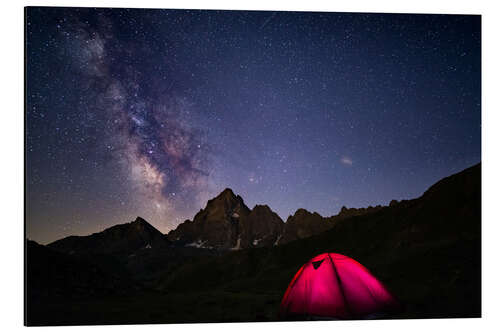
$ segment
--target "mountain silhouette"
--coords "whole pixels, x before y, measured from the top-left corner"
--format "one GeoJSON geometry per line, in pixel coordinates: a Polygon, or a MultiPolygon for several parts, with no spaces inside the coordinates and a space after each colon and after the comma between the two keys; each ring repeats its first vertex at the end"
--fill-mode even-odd
{"type": "Polygon", "coordinates": [[[192,221],[188,220],[181,224],[174,230],[168,233],[168,239],[177,244],[196,247],[238,250],[244,248],[267,246],[273,245],[278,239],[283,229],[283,220],[266,205],[256,205],[251,211],[245,204],[243,200],[239,195],[235,195],[231,189],[227,188],[216,197],[208,202],[205,208],[199,211],[192,221]]]}
{"type": "Polygon", "coordinates": [[[291,279],[303,264],[319,253],[332,252],[343,254],[359,261],[384,283],[403,305],[404,310],[392,318],[477,317],[481,315],[481,163],[443,179],[433,185],[421,196],[413,200],[391,201],[390,205],[355,209],[342,208],[337,215],[327,218],[300,208],[285,223],[267,205],[258,205],[250,210],[240,197],[227,188],[197,213],[193,220],[184,223],[165,236],[140,217],[130,223],[118,225],[88,236],[71,236],[44,246],[28,240],[26,249],[27,309],[27,324],[32,325],[210,322],[277,320],[280,300],[291,279]]]}
{"type": "Polygon", "coordinates": [[[226,188],[216,197],[208,201],[206,207],[198,212],[192,220],[187,220],[165,235],[139,216],[132,222],[113,226],[102,231],[86,236],[71,236],[49,243],[47,247],[69,254],[93,254],[132,253],[140,249],[163,249],[173,246],[181,246],[207,249],[228,250],[237,250],[256,247],[276,246],[295,240],[312,236],[332,228],[336,222],[346,218],[375,212],[382,208],[381,206],[356,209],[343,207],[337,216],[323,217],[316,212],[312,213],[302,208],[298,209],[293,216],[288,217],[286,224],[268,205],[256,205],[251,211],[245,204],[241,196],[237,195],[230,189],[226,188]]]}
{"type": "Polygon", "coordinates": [[[338,215],[324,218],[316,212],[311,213],[302,208],[298,209],[294,215],[289,217],[286,223],[267,205],[256,205],[251,211],[245,204],[242,198],[227,187],[216,197],[208,202],[205,208],[199,211],[192,221],[188,220],[182,223],[175,229],[168,233],[168,239],[178,245],[191,246],[199,248],[230,250],[236,250],[248,248],[278,245],[317,234],[332,228],[336,222],[345,218],[376,212],[381,206],[356,209],[343,207],[338,215]]]}
{"type": "MultiPolygon", "coordinates": [[[[279,303],[287,285],[302,264],[319,253],[330,252],[340,253],[356,259],[381,279],[403,304],[405,309],[397,318],[477,317],[481,315],[481,165],[479,164],[446,178],[433,185],[419,198],[394,202],[390,206],[378,208],[376,212],[345,218],[334,223],[333,227],[316,235],[273,247],[247,250],[218,257],[205,258],[189,265],[189,270],[178,269],[160,286],[165,292],[190,287],[200,291],[217,288],[224,290],[244,290],[249,293],[276,293],[275,303],[279,303]]],[[[300,210],[294,216],[320,221],[319,216],[300,210]]]]}
{"type": "Polygon", "coordinates": [[[170,243],[164,235],[141,217],[137,217],[133,222],[116,225],[97,233],[86,236],[71,236],[58,240],[47,245],[48,247],[58,251],[70,254],[113,253],[121,252],[130,253],[140,249],[161,249],[169,247],[170,243]]]}

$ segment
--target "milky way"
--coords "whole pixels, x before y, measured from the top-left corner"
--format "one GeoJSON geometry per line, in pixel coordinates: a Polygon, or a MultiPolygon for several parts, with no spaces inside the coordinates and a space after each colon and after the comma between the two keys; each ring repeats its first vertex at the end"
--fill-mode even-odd
{"type": "Polygon", "coordinates": [[[248,205],[267,204],[284,219],[301,207],[327,216],[336,214],[342,206],[357,207],[386,204],[391,200],[417,197],[436,181],[480,161],[481,151],[481,42],[480,17],[459,15],[412,15],[321,13],[46,8],[28,8],[26,19],[27,139],[26,220],[28,237],[44,243],[72,234],[86,234],[142,216],[165,233],[203,208],[207,201],[228,186],[242,196],[248,205]]]}
{"type": "Polygon", "coordinates": [[[125,172],[127,180],[131,181],[130,190],[136,193],[136,201],[141,202],[142,210],[147,210],[157,218],[168,220],[188,212],[192,214],[192,207],[198,208],[207,198],[205,194],[209,189],[208,153],[207,145],[203,140],[203,133],[190,122],[190,105],[187,99],[154,86],[142,71],[152,70],[142,63],[149,55],[148,45],[138,41],[126,46],[115,42],[116,36],[113,25],[104,15],[98,15],[98,23],[96,28],[87,27],[76,18],[74,23],[60,33],[75,36],[67,46],[68,53],[72,54],[71,60],[90,92],[97,100],[95,112],[102,113],[101,121],[110,124],[102,138],[104,146],[109,149],[110,158],[120,160],[124,168],[117,172],[125,172]],[[127,63],[126,59],[139,62],[139,65],[127,63]]]}

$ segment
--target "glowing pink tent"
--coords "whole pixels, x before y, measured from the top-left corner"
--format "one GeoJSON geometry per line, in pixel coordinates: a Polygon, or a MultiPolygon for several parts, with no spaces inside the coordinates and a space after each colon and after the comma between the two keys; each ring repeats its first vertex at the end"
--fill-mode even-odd
{"type": "Polygon", "coordinates": [[[287,288],[280,306],[280,314],[282,318],[310,318],[319,317],[345,319],[365,318],[376,317],[376,314],[386,313],[397,308],[398,304],[395,299],[387,290],[366,268],[356,261],[344,255],[333,253],[325,253],[315,257],[305,264],[296,274],[287,288]]]}

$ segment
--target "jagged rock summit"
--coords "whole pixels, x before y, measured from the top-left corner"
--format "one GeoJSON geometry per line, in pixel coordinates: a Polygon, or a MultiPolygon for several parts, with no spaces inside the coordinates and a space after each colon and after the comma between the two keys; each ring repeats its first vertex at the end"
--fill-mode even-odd
{"type": "Polygon", "coordinates": [[[216,197],[208,201],[206,207],[198,212],[192,221],[188,220],[181,224],[174,230],[168,233],[168,239],[179,244],[196,247],[224,249],[237,249],[258,246],[264,246],[276,240],[280,231],[280,226],[283,222],[278,215],[274,213],[266,205],[267,209],[255,206],[254,210],[250,210],[245,204],[241,196],[235,195],[231,189],[227,188],[216,197]]]}
{"type": "Polygon", "coordinates": [[[187,220],[176,228],[168,233],[168,239],[178,245],[202,248],[229,249],[237,250],[247,248],[279,245],[318,234],[333,227],[336,222],[346,218],[375,212],[382,208],[381,206],[364,208],[350,208],[342,207],[338,215],[330,217],[323,217],[316,212],[311,213],[305,209],[301,208],[296,211],[294,215],[289,217],[286,223],[267,205],[256,205],[251,211],[245,204],[241,196],[237,195],[230,189],[226,188],[216,197],[208,201],[206,207],[198,212],[192,221],[187,220]]]}

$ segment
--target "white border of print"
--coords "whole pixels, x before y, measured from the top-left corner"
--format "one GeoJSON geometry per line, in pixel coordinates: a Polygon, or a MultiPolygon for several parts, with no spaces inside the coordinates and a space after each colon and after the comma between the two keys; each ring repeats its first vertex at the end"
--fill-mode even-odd
{"type": "Polygon", "coordinates": [[[497,144],[500,140],[499,115],[498,89],[496,81],[499,76],[500,44],[497,37],[500,30],[499,4],[493,1],[441,1],[431,0],[407,1],[365,0],[333,1],[257,0],[241,2],[216,0],[205,1],[177,0],[162,1],[144,0],[70,0],[66,1],[5,1],[0,12],[2,28],[2,74],[1,81],[2,103],[0,139],[2,158],[0,174],[2,213],[2,223],[0,236],[1,272],[0,326],[9,332],[28,329],[34,331],[85,332],[89,330],[111,332],[134,332],[139,329],[154,332],[193,332],[216,333],[268,331],[284,331],[291,333],[307,331],[324,332],[340,331],[345,332],[434,332],[438,331],[457,332],[474,332],[497,331],[500,326],[500,307],[497,303],[500,298],[498,285],[500,267],[498,263],[500,223],[496,217],[496,194],[500,188],[498,173],[500,169],[497,144]],[[23,164],[23,124],[24,119],[23,96],[24,51],[23,46],[23,6],[82,6],[153,8],[243,9],[252,10],[273,10],[367,12],[481,14],[483,26],[483,63],[482,143],[483,185],[483,256],[482,274],[483,319],[463,319],[321,322],[211,324],[122,326],[96,326],[33,328],[23,327],[23,164]]]}

